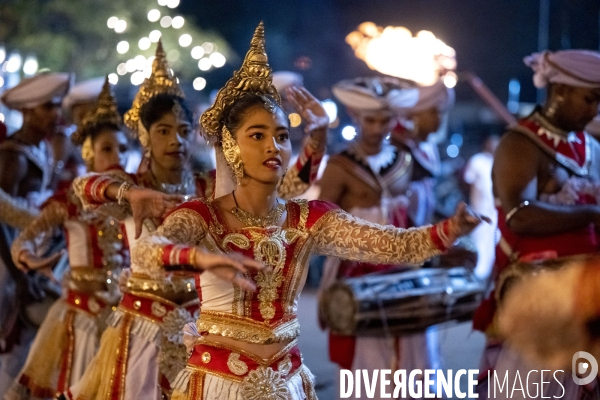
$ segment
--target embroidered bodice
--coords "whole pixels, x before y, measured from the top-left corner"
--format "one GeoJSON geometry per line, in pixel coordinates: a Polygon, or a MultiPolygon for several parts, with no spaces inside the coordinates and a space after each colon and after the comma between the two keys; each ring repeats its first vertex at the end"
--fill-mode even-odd
{"type": "Polygon", "coordinates": [[[121,269],[128,264],[129,252],[125,243],[121,225],[118,220],[111,217],[83,210],[81,204],[71,190],[63,190],[54,195],[44,203],[40,215],[22,231],[14,243],[11,250],[13,260],[17,265],[19,254],[26,249],[33,254],[41,255],[47,244],[52,238],[55,229],[62,228],[66,237],[70,268],[69,276],[72,283],[91,281],[104,282],[109,285],[117,283],[118,275],[121,269]]]}
{"type": "Polygon", "coordinates": [[[220,335],[251,343],[268,344],[298,337],[297,301],[305,281],[310,255],[314,253],[375,263],[397,264],[402,263],[419,264],[440,253],[451,244],[440,240],[440,229],[437,225],[418,229],[406,229],[378,225],[353,217],[329,202],[296,200],[286,202],[287,226],[249,227],[241,229],[230,229],[220,211],[209,201],[199,199],[184,204],[170,214],[156,232],[141,240],[132,252],[132,268],[141,268],[146,275],[159,276],[171,265],[189,264],[190,251],[193,246],[200,246],[212,252],[223,253],[237,252],[260,261],[272,268],[272,272],[249,273],[248,277],[255,281],[258,289],[256,293],[246,292],[208,272],[195,276],[201,305],[201,312],[197,324],[198,331],[220,335]]]}
{"type": "MultiPolygon", "coordinates": [[[[215,170],[205,174],[194,173],[185,177],[181,185],[160,185],[149,171],[136,175],[127,174],[120,170],[114,170],[109,173],[99,174],[89,174],[74,181],[75,191],[86,209],[101,209],[103,213],[112,215],[124,221],[128,242],[131,248],[135,247],[134,232],[134,224],[129,207],[125,205],[118,205],[105,198],[104,192],[111,183],[119,183],[126,182],[168,193],[184,194],[193,197],[212,198],[215,184],[215,170]]],[[[316,178],[318,169],[324,153],[324,147],[309,140],[304,146],[296,163],[291,166],[279,188],[279,194],[284,198],[291,198],[303,194],[316,178]]],[[[133,273],[127,278],[127,286],[133,290],[159,290],[177,292],[188,292],[193,290],[193,279],[188,276],[170,273],[159,276],[150,277],[140,272],[144,268],[135,268],[131,265],[133,273]]],[[[152,224],[146,221],[142,236],[156,229],[152,224]]]]}

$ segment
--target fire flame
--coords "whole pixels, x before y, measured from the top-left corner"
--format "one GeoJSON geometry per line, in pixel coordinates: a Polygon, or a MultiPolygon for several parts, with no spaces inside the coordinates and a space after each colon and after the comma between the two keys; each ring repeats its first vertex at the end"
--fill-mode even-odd
{"type": "Polygon", "coordinates": [[[349,33],[346,37],[346,41],[353,49],[357,57],[365,61],[370,68],[391,76],[412,80],[422,85],[431,85],[441,78],[448,87],[455,86],[457,78],[454,72],[456,68],[455,50],[436,37],[432,32],[422,30],[414,36],[408,28],[390,26],[383,28],[378,26],[372,22],[365,22],[359,25],[358,30],[349,33]]]}

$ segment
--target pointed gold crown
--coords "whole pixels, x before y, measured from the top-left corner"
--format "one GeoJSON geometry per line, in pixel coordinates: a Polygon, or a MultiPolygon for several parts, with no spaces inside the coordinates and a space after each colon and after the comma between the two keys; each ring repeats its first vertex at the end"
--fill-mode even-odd
{"type": "Polygon", "coordinates": [[[171,72],[166,59],[166,55],[162,45],[162,41],[159,39],[155,55],[152,66],[152,72],[150,77],[145,79],[135,97],[131,108],[124,116],[124,121],[127,127],[135,134],[138,130],[138,124],[140,120],[140,109],[153,97],[161,93],[170,94],[183,98],[185,96],[176,79],[171,72]]]}
{"type": "Polygon", "coordinates": [[[92,133],[93,129],[101,124],[111,124],[119,127],[123,123],[117,109],[117,102],[112,93],[111,86],[107,77],[93,109],[84,117],[76,132],[72,136],[72,142],[80,146],[88,136],[92,133]]]}
{"type": "Polygon", "coordinates": [[[254,33],[249,50],[246,55],[241,67],[217,94],[214,104],[202,114],[200,121],[204,134],[207,139],[218,140],[221,134],[226,110],[239,98],[248,93],[271,96],[281,107],[281,99],[277,91],[272,82],[272,71],[268,63],[268,59],[265,47],[264,25],[261,21],[254,33]]]}

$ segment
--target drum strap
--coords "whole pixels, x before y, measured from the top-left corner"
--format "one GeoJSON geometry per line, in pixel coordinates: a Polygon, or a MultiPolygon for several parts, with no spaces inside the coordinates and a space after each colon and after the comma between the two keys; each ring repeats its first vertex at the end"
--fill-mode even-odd
{"type": "Polygon", "coordinates": [[[500,239],[498,243],[499,248],[501,249],[503,253],[507,256],[510,261],[516,261],[519,257],[519,253],[514,251],[510,245],[503,236],[500,236],[500,239]]]}

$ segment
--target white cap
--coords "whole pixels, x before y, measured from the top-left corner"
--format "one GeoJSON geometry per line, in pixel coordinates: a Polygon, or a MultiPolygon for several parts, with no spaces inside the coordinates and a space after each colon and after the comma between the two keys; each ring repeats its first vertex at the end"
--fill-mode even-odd
{"type": "Polygon", "coordinates": [[[303,86],[303,76],[295,72],[289,71],[277,71],[272,73],[273,84],[275,87],[278,93],[280,93],[288,87],[295,86],[303,86]]]}
{"type": "Polygon", "coordinates": [[[453,105],[455,96],[454,90],[446,87],[442,80],[439,80],[431,86],[423,86],[406,89],[392,90],[387,97],[388,103],[391,108],[400,114],[411,114],[420,112],[434,107],[441,112],[445,112],[453,105]]]}
{"type": "Polygon", "coordinates": [[[25,79],[12,88],[4,92],[0,98],[3,104],[10,109],[17,110],[32,108],[50,101],[60,102],[69,89],[71,78],[71,73],[60,73],[44,72],[30,78],[25,79]]]}
{"type": "MultiPolygon", "coordinates": [[[[373,111],[391,108],[388,99],[388,95],[395,90],[407,90],[415,85],[413,82],[389,77],[364,77],[339,82],[332,87],[332,92],[338,100],[350,109],[361,111],[373,111]]],[[[416,100],[416,91],[413,96],[416,100]]]]}
{"type": "Polygon", "coordinates": [[[63,100],[62,106],[66,111],[70,112],[72,107],[78,104],[82,103],[95,102],[97,99],[101,91],[106,77],[98,77],[77,83],[73,86],[63,100]]]}

